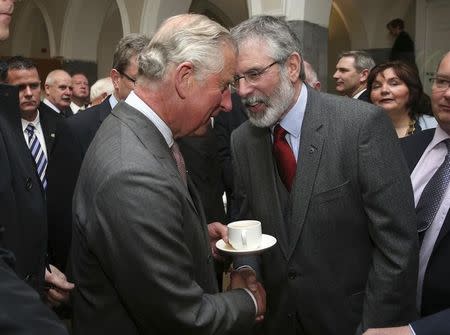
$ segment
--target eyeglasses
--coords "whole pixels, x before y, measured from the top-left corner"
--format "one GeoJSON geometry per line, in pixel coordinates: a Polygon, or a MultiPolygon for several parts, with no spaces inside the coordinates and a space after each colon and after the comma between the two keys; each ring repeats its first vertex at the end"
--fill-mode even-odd
{"type": "Polygon", "coordinates": [[[136,81],[136,79],[134,79],[122,71],[117,69],[116,69],[118,73],[125,77],[126,78],[134,84],[136,81]]]}
{"type": "Polygon", "coordinates": [[[434,77],[429,79],[430,83],[433,85],[433,89],[437,90],[442,91],[449,89],[450,85],[450,79],[446,79],[438,77],[434,77]]]}
{"type": "Polygon", "coordinates": [[[232,84],[231,85],[234,89],[238,89],[239,88],[239,84],[241,79],[245,78],[246,82],[250,84],[256,84],[261,77],[268,69],[274,65],[279,63],[279,61],[275,61],[267,66],[260,70],[250,70],[239,76],[237,75],[235,76],[232,84]]]}

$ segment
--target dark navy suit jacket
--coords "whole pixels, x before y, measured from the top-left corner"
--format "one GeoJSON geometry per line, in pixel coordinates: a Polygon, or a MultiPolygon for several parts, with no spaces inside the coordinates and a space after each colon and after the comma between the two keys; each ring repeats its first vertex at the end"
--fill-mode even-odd
{"type": "Polygon", "coordinates": [[[61,120],[58,124],[56,134],[56,139],[49,162],[49,167],[47,173],[48,180],[47,195],[47,205],[49,225],[49,243],[52,263],[61,269],[65,268],[70,247],[72,232],[72,199],[80,168],[85,154],[90,144],[102,122],[111,113],[111,107],[108,96],[102,103],[70,117],[61,120]]]}
{"type": "MultiPolygon", "coordinates": [[[[421,313],[423,318],[411,324],[417,335],[440,334],[450,334],[450,233],[450,214],[447,215],[431,255],[424,277],[421,313]]],[[[429,129],[405,138],[401,140],[402,148],[411,173],[414,169],[428,145],[432,140],[434,135],[435,129],[429,129]]]]}

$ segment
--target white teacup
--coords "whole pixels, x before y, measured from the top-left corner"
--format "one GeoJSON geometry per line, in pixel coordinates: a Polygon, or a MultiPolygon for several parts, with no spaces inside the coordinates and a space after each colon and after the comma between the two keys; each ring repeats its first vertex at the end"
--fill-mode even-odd
{"type": "Polygon", "coordinates": [[[260,247],[262,237],[261,222],[254,220],[244,220],[232,222],[228,224],[228,238],[229,242],[233,248],[237,250],[242,249],[254,249],[260,247]]]}

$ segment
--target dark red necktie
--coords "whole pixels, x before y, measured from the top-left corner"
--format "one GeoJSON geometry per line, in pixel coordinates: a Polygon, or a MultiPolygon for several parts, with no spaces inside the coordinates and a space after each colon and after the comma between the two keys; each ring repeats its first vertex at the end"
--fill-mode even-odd
{"type": "Polygon", "coordinates": [[[291,148],[285,137],[287,131],[278,124],[274,127],[273,137],[274,135],[273,151],[277,162],[278,170],[281,179],[289,192],[291,191],[292,186],[293,182],[296,172],[296,162],[295,157],[291,148]]]}

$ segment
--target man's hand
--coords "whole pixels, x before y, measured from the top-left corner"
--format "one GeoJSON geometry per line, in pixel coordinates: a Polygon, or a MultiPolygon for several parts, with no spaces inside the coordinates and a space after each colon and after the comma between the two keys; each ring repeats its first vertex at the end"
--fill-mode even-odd
{"type": "Polygon", "coordinates": [[[60,305],[60,304],[69,300],[70,292],[75,286],[73,283],[68,282],[65,275],[57,268],[50,264],[50,273],[46,268],[45,275],[45,280],[46,284],[49,288],[47,291],[47,299],[52,307],[56,307],[60,305]]]}
{"type": "Polygon", "coordinates": [[[409,326],[402,326],[402,327],[382,328],[373,329],[369,329],[362,335],[413,335],[409,326]]]}
{"type": "Polygon", "coordinates": [[[213,222],[209,224],[208,225],[208,233],[209,235],[211,248],[213,257],[217,260],[223,261],[224,259],[218,252],[217,248],[216,247],[216,242],[222,239],[227,243],[228,241],[227,226],[219,222],[213,222]]]}
{"type": "Polygon", "coordinates": [[[250,290],[255,298],[257,303],[257,312],[256,321],[258,322],[263,320],[266,309],[266,292],[261,283],[257,282],[256,275],[254,271],[249,267],[245,267],[239,270],[231,272],[231,289],[242,288],[246,288],[250,290]]]}

